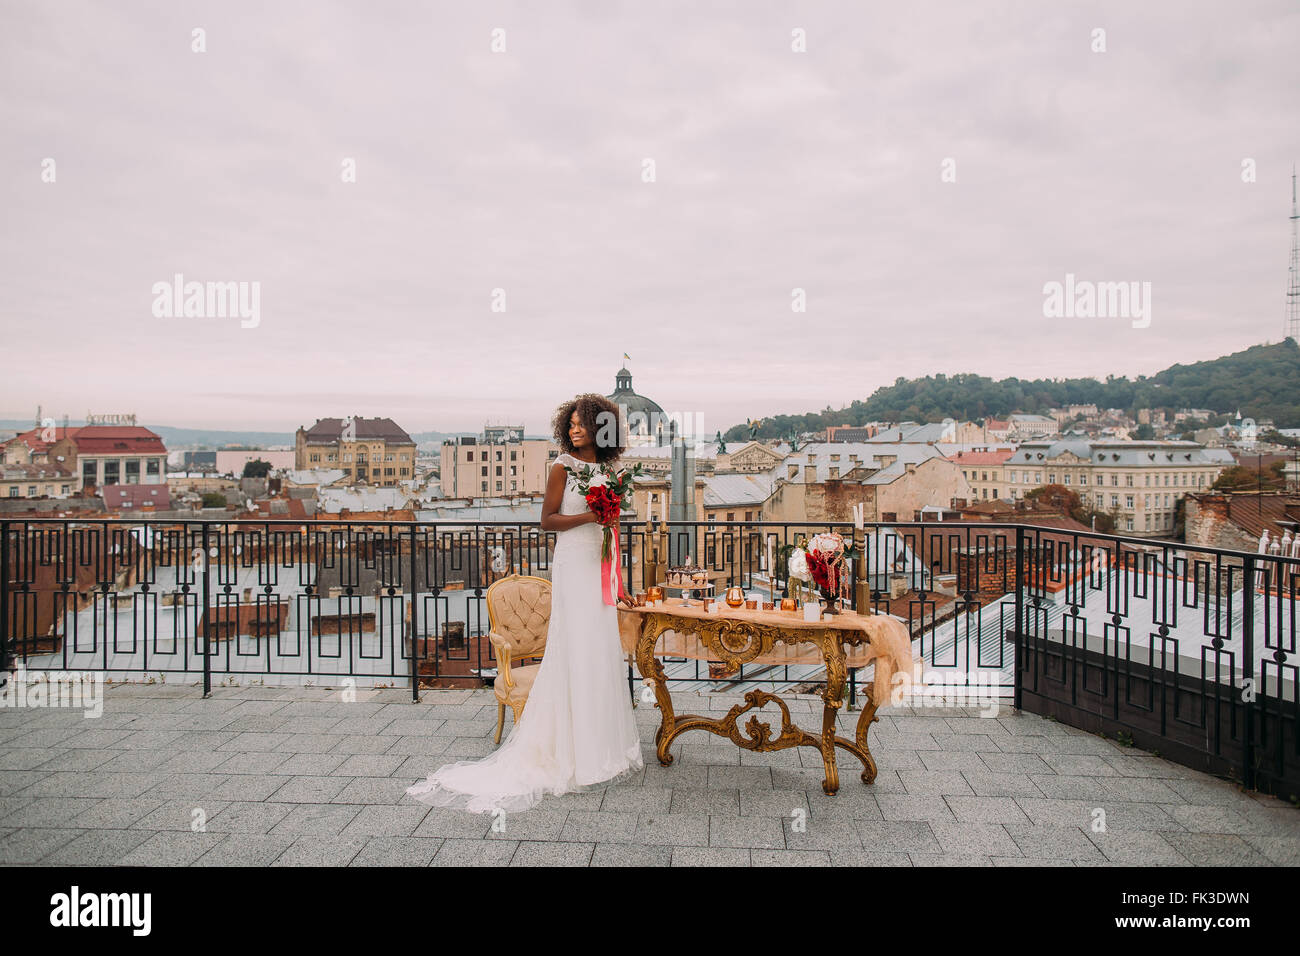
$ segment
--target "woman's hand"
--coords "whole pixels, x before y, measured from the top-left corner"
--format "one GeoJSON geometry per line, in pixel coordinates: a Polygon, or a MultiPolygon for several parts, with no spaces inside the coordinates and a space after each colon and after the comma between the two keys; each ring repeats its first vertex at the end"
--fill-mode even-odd
{"type": "Polygon", "coordinates": [[[620,595],[618,602],[619,605],[631,608],[636,607],[635,601],[631,598],[625,595],[620,595]]]}

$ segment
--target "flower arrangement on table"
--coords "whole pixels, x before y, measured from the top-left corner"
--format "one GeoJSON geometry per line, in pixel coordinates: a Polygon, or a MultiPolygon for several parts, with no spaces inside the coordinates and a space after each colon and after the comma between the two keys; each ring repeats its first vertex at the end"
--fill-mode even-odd
{"type": "Polygon", "coordinates": [[[613,558],[619,552],[618,527],[622,511],[631,504],[634,477],[642,474],[642,464],[638,461],[630,468],[615,468],[608,464],[588,465],[576,469],[568,465],[563,467],[574,479],[578,490],[585,498],[591,510],[596,514],[603,529],[601,554],[602,592],[606,604],[617,604],[615,594],[626,595],[626,591],[613,558]]]}
{"type": "Polygon", "coordinates": [[[848,561],[859,557],[859,549],[854,545],[846,545],[843,537],[834,531],[814,535],[810,541],[801,535],[796,545],[786,545],[781,550],[782,558],[786,560],[791,593],[806,603],[819,593],[826,603],[827,612],[836,613],[838,604],[850,596],[849,569],[848,561]]]}

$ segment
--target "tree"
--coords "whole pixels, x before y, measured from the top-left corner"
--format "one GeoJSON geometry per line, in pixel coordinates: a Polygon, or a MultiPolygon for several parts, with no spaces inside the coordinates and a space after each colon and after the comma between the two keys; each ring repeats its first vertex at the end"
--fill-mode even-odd
{"type": "Polygon", "coordinates": [[[262,478],[266,477],[272,467],[270,463],[260,459],[254,459],[246,462],[242,475],[245,478],[262,478]]]}
{"type": "Polygon", "coordinates": [[[205,492],[202,496],[202,508],[223,508],[227,507],[227,503],[225,495],[217,492],[205,492]]]}
{"type": "Polygon", "coordinates": [[[1286,490],[1286,484],[1283,472],[1284,462],[1279,460],[1264,468],[1262,476],[1258,468],[1247,465],[1237,464],[1224,468],[1211,486],[1211,490],[1231,491],[1286,490]]]}
{"type": "Polygon", "coordinates": [[[1084,511],[1078,494],[1070,489],[1058,484],[1049,484],[1031,490],[1025,493],[1025,499],[1057,508],[1066,514],[1079,520],[1077,516],[1084,511]]]}

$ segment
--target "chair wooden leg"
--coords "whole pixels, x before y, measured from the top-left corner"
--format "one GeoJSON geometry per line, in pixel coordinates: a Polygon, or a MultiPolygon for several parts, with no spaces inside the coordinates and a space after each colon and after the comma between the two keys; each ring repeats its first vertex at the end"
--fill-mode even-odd
{"type": "Polygon", "coordinates": [[[504,703],[498,701],[498,722],[495,739],[494,743],[499,745],[501,741],[503,729],[505,707],[504,703]]]}

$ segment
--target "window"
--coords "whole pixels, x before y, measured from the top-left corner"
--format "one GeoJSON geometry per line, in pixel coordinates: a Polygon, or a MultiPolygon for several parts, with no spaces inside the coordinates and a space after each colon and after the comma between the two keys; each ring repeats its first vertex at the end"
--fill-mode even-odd
{"type": "Polygon", "coordinates": [[[1125,476],[1126,480],[1126,487],[1134,487],[1134,476],[1130,474],[1125,476]]]}
{"type": "Polygon", "coordinates": [[[1126,495],[1126,508],[1130,510],[1134,508],[1134,495],[1126,495]]]}
{"type": "Polygon", "coordinates": [[[487,477],[488,473],[488,466],[484,465],[481,468],[481,477],[487,477]]]}
{"type": "Polygon", "coordinates": [[[485,494],[488,490],[488,481],[481,481],[481,491],[485,494]]]}
{"type": "Polygon", "coordinates": [[[1126,518],[1126,530],[1131,531],[1134,529],[1133,518],[1126,518]]]}
{"type": "Polygon", "coordinates": [[[1071,475],[1067,473],[1063,475],[1063,484],[1068,487],[1071,483],[1071,475]]]}
{"type": "Polygon", "coordinates": [[[753,521],[753,516],[752,511],[745,511],[745,521],[753,521]]]}
{"type": "Polygon", "coordinates": [[[496,481],[495,486],[496,484],[496,490],[499,491],[503,490],[503,481],[496,481]]]}
{"type": "Polygon", "coordinates": [[[1042,477],[1042,471],[1035,471],[1035,482],[1041,483],[1042,477]]]}
{"type": "Polygon", "coordinates": [[[501,461],[503,454],[501,450],[497,450],[495,454],[496,456],[495,461],[501,461]]]}
{"type": "Polygon", "coordinates": [[[1111,474],[1111,482],[1113,487],[1118,487],[1119,483],[1119,474],[1111,474]]]}
{"type": "Polygon", "coordinates": [[[735,512],[728,512],[726,521],[730,522],[735,520],[735,512]]]}
{"type": "Polygon", "coordinates": [[[510,454],[510,460],[515,461],[517,457],[517,452],[513,449],[510,454]]]}
{"type": "Polygon", "coordinates": [[[472,450],[466,452],[466,456],[465,461],[474,461],[474,454],[472,450]]]}
{"type": "Polygon", "coordinates": [[[1088,477],[1086,473],[1081,473],[1079,477],[1079,484],[1082,486],[1086,486],[1088,483],[1088,477]]]}
{"type": "Polygon", "coordinates": [[[1112,494],[1111,497],[1111,504],[1112,508],[1118,508],[1119,502],[1118,495],[1112,494]]]}
{"type": "Polygon", "coordinates": [[[1056,484],[1056,473],[1049,473],[1048,480],[1048,484],[1056,484]]]}
{"type": "Polygon", "coordinates": [[[992,497],[997,500],[998,495],[998,491],[996,487],[992,490],[992,497]]]}
{"type": "Polygon", "coordinates": [[[502,470],[503,466],[497,465],[495,468],[495,473],[498,478],[502,475],[502,470]]]}
{"type": "Polygon", "coordinates": [[[981,480],[983,481],[987,481],[988,479],[988,474],[986,471],[981,473],[981,480]]]}

